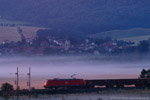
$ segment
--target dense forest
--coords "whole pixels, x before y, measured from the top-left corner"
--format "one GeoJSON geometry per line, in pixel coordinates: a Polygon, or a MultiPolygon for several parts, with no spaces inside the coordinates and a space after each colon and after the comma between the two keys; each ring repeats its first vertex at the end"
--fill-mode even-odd
{"type": "Polygon", "coordinates": [[[115,29],[128,29],[137,27],[146,28],[150,27],[150,5],[150,1],[148,0],[0,0],[0,18],[3,19],[11,20],[16,21],[22,21],[32,23],[36,26],[40,26],[52,28],[56,31],[53,32],[60,34],[65,34],[69,35],[84,36],[88,34],[93,34],[105,31],[107,31],[115,29]]]}

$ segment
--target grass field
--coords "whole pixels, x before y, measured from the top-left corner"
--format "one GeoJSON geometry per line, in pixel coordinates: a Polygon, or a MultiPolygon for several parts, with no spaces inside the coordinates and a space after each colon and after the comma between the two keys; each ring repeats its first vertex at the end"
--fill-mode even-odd
{"type": "Polygon", "coordinates": [[[15,41],[20,41],[21,40],[19,34],[18,35],[16,27],[4,27],[0,26],[0,43],[1,43],[5,40],[13,41],[17,42],[15,41]]]}
{"type": "MultiPolygon", "coordinates": [[[[73,92],[68,93],[64,94],[66,93],[60,94],[62,93],[54,94],[51,93],[47,94],[38,94],[34,93],[26,95],[18,96],[20,97],[14,96],[10,97],[9,100],[18,100],[16,99],[23,100],[149,100],[150,98],[150,94],[149,96],[150,91],[149,90],[141,89],[137,90],[139,89],[133,90],[126,90],[118,89],[120,90],[115,90],[111,89],[113,90],[108,89],[108,90],[92,92],[78,93],[71,93],[73,92]]],[[[6,100],[7,98],[3,96],[4,97],[0,97],[0,100],[6,100]]]]}
{"type": "Polygon", "coordinates": [[[27,38],[35,38],[36,36],[37,31],[40,29],[44,29],[46,28],[35,27],[21,26],[21,28],[26,39],[27,38]]]}
{"type": "Polygon", "coordinates": [[[103,32],[91,35],[88,37],[98,38],[107,37],[108,36],[116,39],[123,38],[140,37],[138,36],[150,35],[150,29],[148,28],[132,28],[134,29],[120,30],[115,30],[103,32]]]}
{"type": "Polygon", "coordinates": [[[117,40],[131,41],[135,43],[136,44],[137,44],[141,41],[144,40],[148,40],[150,37],[150,35],[146,35],[142,36],[135,37],[127,38],[121,38],[117,40]]]}
{"type": "Polygon", "coordinates": [[[91,35],[88,37],[97,38],[101,38],[108,37],[108,36],[113,38],[114,39],[123,40],[127,41],[131,41],[135,42],[135,44],[139,43],[139,41],[144,40],[148,40],[148,39],[150,36],[150,29],[146,28],[132,28],[134,29],[120,30],[115,30],[103,32],[91,35]]]}
{"type": "Polygon", "coordinates": [[[5,24],[12,25],[10,24],[19,25],[29,25],[29,23],[18,21],[11,21],[4,19],[0,18],[0,24],[5,24]]]}
{"type": "MultiPolygon", "coordinates": [[[[12,41],[17,42],[15,41],[20,41],[21,40],[20,36],[17,31],[17,27],[8,27],[0,26],[0,43],[1,43],[5,40],[9,40],[11,42],[12,41]]],[[[39,29],[43,29],[44,28],[36,27],[22,26],[21,27],[21,28],[25,37],[28,38],[35,38],[36,34],[36,33],[39,29]]]]}

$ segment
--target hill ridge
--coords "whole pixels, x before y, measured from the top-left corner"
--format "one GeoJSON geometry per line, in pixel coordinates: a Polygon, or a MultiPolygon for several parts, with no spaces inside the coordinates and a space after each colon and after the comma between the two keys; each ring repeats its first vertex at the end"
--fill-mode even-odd
{"type": "Polygon", "coordinates": [[[59,30],[58,34],[64,34],[76,36],[81,35],[85,36],[88,34],[93,34],[101,32],[113,30],[118,29],[128,29],[136,27],[146,28],[150,28],[150,1],[148,0],[1,0],[0,7],[0,16],[4,19],[12,20],[17,21],[21,21],[25,22],[30,23],[30,22],[37,26],[40,26],[51,27],[57,30],[59,30]]]}

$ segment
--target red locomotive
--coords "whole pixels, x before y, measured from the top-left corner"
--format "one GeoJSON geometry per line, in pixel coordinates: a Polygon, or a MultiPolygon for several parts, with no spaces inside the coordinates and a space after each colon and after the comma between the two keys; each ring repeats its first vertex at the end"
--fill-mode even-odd
{"type": "Polygon", "coordinates": [[[96,86],[105,86],[107,88],[115,88],[113,87],[120,88],[127,86],[125,85],[129,85],[133,86],[134,85],[136,87],[150,87],[150,78],[144,78],[142,79],[109,79],[95,80],[91,80],[75,79],[54,79],[48,80],[44,83],[44,87],[47,88],[51,89],[52,88],[56,88],[54,89],[61,88],[84,88],[82,87],[86,88],[84,87],[89,88],[94,88],[96,86]]]}
{"type": "Polygon", "coordinates": [[[47,88],[56,88],[54,89],[59,88],[79,88],[87,86],[86,85],[86,81],[82,79],[50,79],[52,80],[48,80],[44,83],[44,87],[47,88]]]}

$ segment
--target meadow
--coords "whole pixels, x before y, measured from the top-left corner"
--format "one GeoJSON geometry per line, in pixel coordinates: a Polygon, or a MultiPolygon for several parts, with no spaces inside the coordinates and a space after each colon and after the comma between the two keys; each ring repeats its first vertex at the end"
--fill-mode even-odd
{"type": "Polygon", "coordinates": [[[150,29],[148,28],[135,28],[131,29],[121,30],[117,30],[107,31],[91,35],[88,36],[94,38],[99,38],[110,37],[114,39],[122,40],[127,41],[131,41],[136,43],[134,44],[138,44],[140,40],[141,41],[144,40],[148,40],[149,37],[150,39],[150,29]]]}
{"type": "MultiPolygon", "coordinates": [[[[19,97],[13,96],[8,99],[7,97],[8,100],[149,100],[150,98],[150,94],[149,96],[150,91],[148,90],[137,90],[139,89],[135,90],[121,90],[121,89],[116,91],[114,90],[106,90],[98,92],[84,93],[67,94],[54,94],[40,95],[34,94],[26,96],[21,96],[19,97]]],[[[0,100],[7,100],[3,97],[0,97],[0,100]]]]}
{"type": "MultiPolygon", "coordinates": [[[[14,27],[10,26],[0,26],[0,43],[1,43],[6,40],[10,41],[8,42],[15,41],[13,42],[21,41],[21,38],[17,31],[17,26],[14,27]]],[[[24,34],[25,38],[35,38],[36,36],[36,32],[40,29],[44,29],[39,27],[24,26],[20,26],[21,30],[22,28],[22,33],[24,34]]]]}
{"type": "Polygon", "coordinates": [[[9,25],[13,25],[11,24],[18,25],[31,25],[29,23],[20,21],[12,21],[1,18],[1,15],[0,18],[0,24],[2,24],[7,25],[5,24],[9,25]]]}
{"type": "Polygon", "coordinates": [[[143,40],[148,40],[150,37],[150,35],[143,35],[145,36],[140,36],[127,38],[119,38],[118,40],[131,41],[135,43],[135,44],[139,44],[138,43],[143,40]]]}

